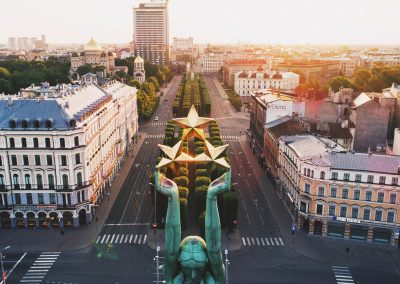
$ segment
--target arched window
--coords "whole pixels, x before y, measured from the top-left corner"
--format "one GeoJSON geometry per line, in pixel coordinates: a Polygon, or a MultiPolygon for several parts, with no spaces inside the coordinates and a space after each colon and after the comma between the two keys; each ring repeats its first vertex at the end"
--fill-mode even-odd
{"type": "Polygon", "coordinates": [[[82,173],[78,172],[77,175],[77,186],[80,187],[82,186],[82,173]]]}
{"type": "Polygon", "coordinates": [[[9,122],[10,128],[16,128],[16,121],[14,120],[10,120],[9,122]]]}
{"type": "Polygon", "coordinates": [[[4,177],[1,173],[0,175],[0,186],[3,185],[4,185],[4,177]]]}
{"type": "Polygon", "coordinates": [[[310,177],[310,169],[307,169],[307,176],[310,177]]]}
{"type": "Polygon", "coordinates": [[[312,170],[311,173],[311,178],[314,178],[314,170],[312,170]]]}
{"type": "Polygon", "coordinates": [[[52,126],[52,121],[50,120],[46,120],[45,123],[45,127],[47,128],[51,128],[52,126]]]}
{"type": "Polygon", "coordinates": [[[28,128],[28,121],[26,120],[22,120],[22,128],[28,128]]]}
{"type": "Polygon", "coordinates": [[[37,188],[39,189],[43,189],[43,181],[42,176],[41,174],[37,174],[36,177],[37,188]]]}
{"type": "Polygon", "coordinates": [[[65,139],[64,138],[60,138],[60,148],[65,148],[65,139]]]}
{"type": "Polygon", "coordinates": [[[18,174],[14,174],[13,177],[13,181],[14,189],[19,189],[19,178],[18,174]]]}
{"type": "Polygon", "coordinates": [[[25,174],[24,179],[24,181],[26,189],[30,189],[31,187],[31,176],[29,174],[25,174]]]}
{"type": "Polygon", "coordinates": [[[49,174],[48,177],[49,189],[54,189],[54,176],[51,174],[49,174]]]}
{"type": "Polygon", "coordinates": [[[40,121],[38,120],[34,120],[34,128],[40,128],[40,121]]]}
{"type": "Polygon", "coordinates": [[[62,174],[62,179],[63,189],[68,189],[69,185],[68,184],[68,175],[64,174],[63,176],[62,174]]]}
{"type": "Polygon", "coordinates": [[[320,175],[320,179],[325,179],[325,172],[323,171],[321,171],[320,175]]]}
{"type": "Polygon", "coordinates": [[[304,173],[305,177],[307,173],[307,170],[308,169],[304,168],[304,173]]]}

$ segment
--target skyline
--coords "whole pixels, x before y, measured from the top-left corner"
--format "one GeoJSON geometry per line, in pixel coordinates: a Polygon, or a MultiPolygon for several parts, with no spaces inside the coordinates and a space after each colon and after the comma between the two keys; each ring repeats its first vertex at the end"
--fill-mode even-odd
{"type": "MultiPolygon", "coordinates": [[[[399,43],[394,36],[398,31],[395,22],[397,12],[400,8],[400,1],[392,0],[377,1],[373,0],[355,0],[348,4],[345,0],[337,0],[333,6],[314,0],[297,1],[289,0],[283,4],[258,0],[246,0],[246,6],[241,6],[242,1],[234,0],[213,2],[209,0],[202,1],[201,5],[193,5],[193,0],[169,0],[170,24],[170,37],[193,37],[196,43],[233,43],[241,42],[259,44],[353,44],[357,45],[378,44],[395,45],[399,43]],[[230,13],[222,13],[226,8],[230,13]],[[203,15],[207,15],[205,22],[203,15]],[[344,12],[342,7],[347,7],[344,12]],[[343,17],[336,17],[343,14],[343,17]]],[[[2,3],[4,13],[3,22],[13,23],[0,32],[0,42],[5,43],[9,37],[38,37],[45,33],[48,43],[85,43],[92,37],[102,43],[127,43],[132,41],[133,25],[133,8],[141,1],[135,0],[120,0],[118,5],[109,5],[108,1],[87,0],[83,2],[63,0],[21,0],[2,3]],[[15,21],[16,15],[24,21],[15,21]],[[111,20],[98,20],[109,17],[111,20]],[[44,17],[38,17],[42,12],[44,17]],[[25,24],[29,22],[29,29],[25,24]],[[118,17],[110,17],[118,14],[118,17]]]]}

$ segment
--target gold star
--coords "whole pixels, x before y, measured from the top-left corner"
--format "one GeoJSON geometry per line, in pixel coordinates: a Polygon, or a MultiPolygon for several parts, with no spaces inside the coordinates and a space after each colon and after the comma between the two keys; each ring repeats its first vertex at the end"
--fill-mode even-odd
{"type": "Polygon", "coordinates": [[[180,141],[172,147],[170,147],[166,145],[158,144],[158,146],[169,158],[170,159],[174,160],[176,157],[180,148],[182,141],[180,141]]]}
{"type": "Polygon", "coordinates": [[[182,140],[185,140],[187,137],[194,136],[201,139],[205,142],[205,136],[203,128],[205,128],[209,122],[214,121],[214,119],[212,118],[199,117],[199,116],[193,104],[186,118],[177,118],[173,119],[176,123],[176,124],[184,129],[182,137],[182,140]]]}
{"type": "Polygon", "coordinates": [[[210,157],[214,160],[218,158],[225,150],[228,146],[228,144],[217,147],[214,147],[211,143],[206,140],[205,142],[207,150],[210,155],[210,157]]]}

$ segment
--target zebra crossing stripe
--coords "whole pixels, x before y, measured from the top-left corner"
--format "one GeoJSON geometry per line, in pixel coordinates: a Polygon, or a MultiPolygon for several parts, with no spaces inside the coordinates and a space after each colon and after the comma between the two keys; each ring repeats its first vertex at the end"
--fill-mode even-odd
{"type": "Polygon", "coordinates": [[[282,246],[284,246],[284,244],[280,236],[279,239],[279,240],[282,246]]]}
{"type": "Polygon", "coordinates": [[[257,238],[256,237],[257,245],[260,246],[259,239],[257,238]]]}
{"type": "Polygon", "coordinates": [[[124,235],[123,233],[120,240],[120,245],[123,241],[124,239],[124,235]]]}
{"type": "Polygon", "coordinates": [[[129,241],[129,243],[132,243],[133,235],[131,235],[129,241]]]}
{"type": "Polygon", "coordinates": [[[96,239],[96,244],[99,243],[99,242],[101,238],[101,236],[98,236],[97,241],[96,239]]]}
{"type": "Polygon", "coordinates": [[[141,243],[142,235],[139,236],[138,244],[140,245],[141,243]]]}
{"type": "MultiPolygon", "coordinates": [[[[118,243],[118,240],[120,235],[118,234],[116,238],[115,243],[118,243]]],[[[111,241],[111,243],[112,243],[112,242],[111,241]]]]}
{"type": "Polygon", "coordinates": [[[260,238],[260,240],[262,244],[263,247],[265,244],[263,238],[260,238]]]}
{"type": "Polygon", "coordinates": [[[269,238],[272,245],[273,247],[275,245],[272,238],[269,238]]]}
{"type": "Polygon", "coordinates": [[[250,246],[250,240],[247,236],[247,244],[248,242],[250,246]]]}
{"type": "Polygon", "coordinates": [[[116,234],[113,234],[111,239],[110,242],[110,243],[114,243],[113,242],[115,235],[116,234]]]}
{"type": "Polygon", "coordinates": [[[147,235],[144,235],[143,244],[145,244],[147,239],[147,235]]]}
{"type": "Polygon", "coordinates": [[[277,238],[274,238],[275,241],[277,246],[279,246],[279,242],[278,242],[277,238]]]}
{"type": "Polygon", "coordinates": [[[255,245],[254,238],[252,236],[251,240],[253,245],[255,245]]]}
{"type": "Polygon", "coordinates": [[[268,239],[269,238],[265,238],[265,240],[268,247],[270,245],[268,239]]]}
{"type": "Polygon", "coordinates": [[[246,246],[246,242],[244,238],[242,236],[242,242],[244,246],[246,246]]]}
{"type": "Polygon", "coordinates": [[[135,235],[134,242],[135,245],[136,243],[136,242],[138,235],[135,235]]]}
{"type": "Polygon", "coordinates": [[[127,243],[128,241],[128,239],[129,235],[127,233],[124,243],[127,243]]]}

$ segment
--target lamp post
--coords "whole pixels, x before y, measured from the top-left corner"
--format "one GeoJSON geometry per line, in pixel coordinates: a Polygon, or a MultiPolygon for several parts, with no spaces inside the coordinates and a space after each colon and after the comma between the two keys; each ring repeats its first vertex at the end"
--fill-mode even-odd
{"type": "Polygon", "coordinates": [[[3,259],[3,251],[9,249],[10,247],[11,246],[7,246],[0,250],[1,266],[2,272],[3,284],[7,284],[6,283],[7,276],[5,270],[4,272],[3,259]]]}
{"type": "Polygon", "coordinates": [[[228,251],[229,250],[225,249],[225,283],[228,283],[228,267],[230,263],[228,259],[228,251]]]}

